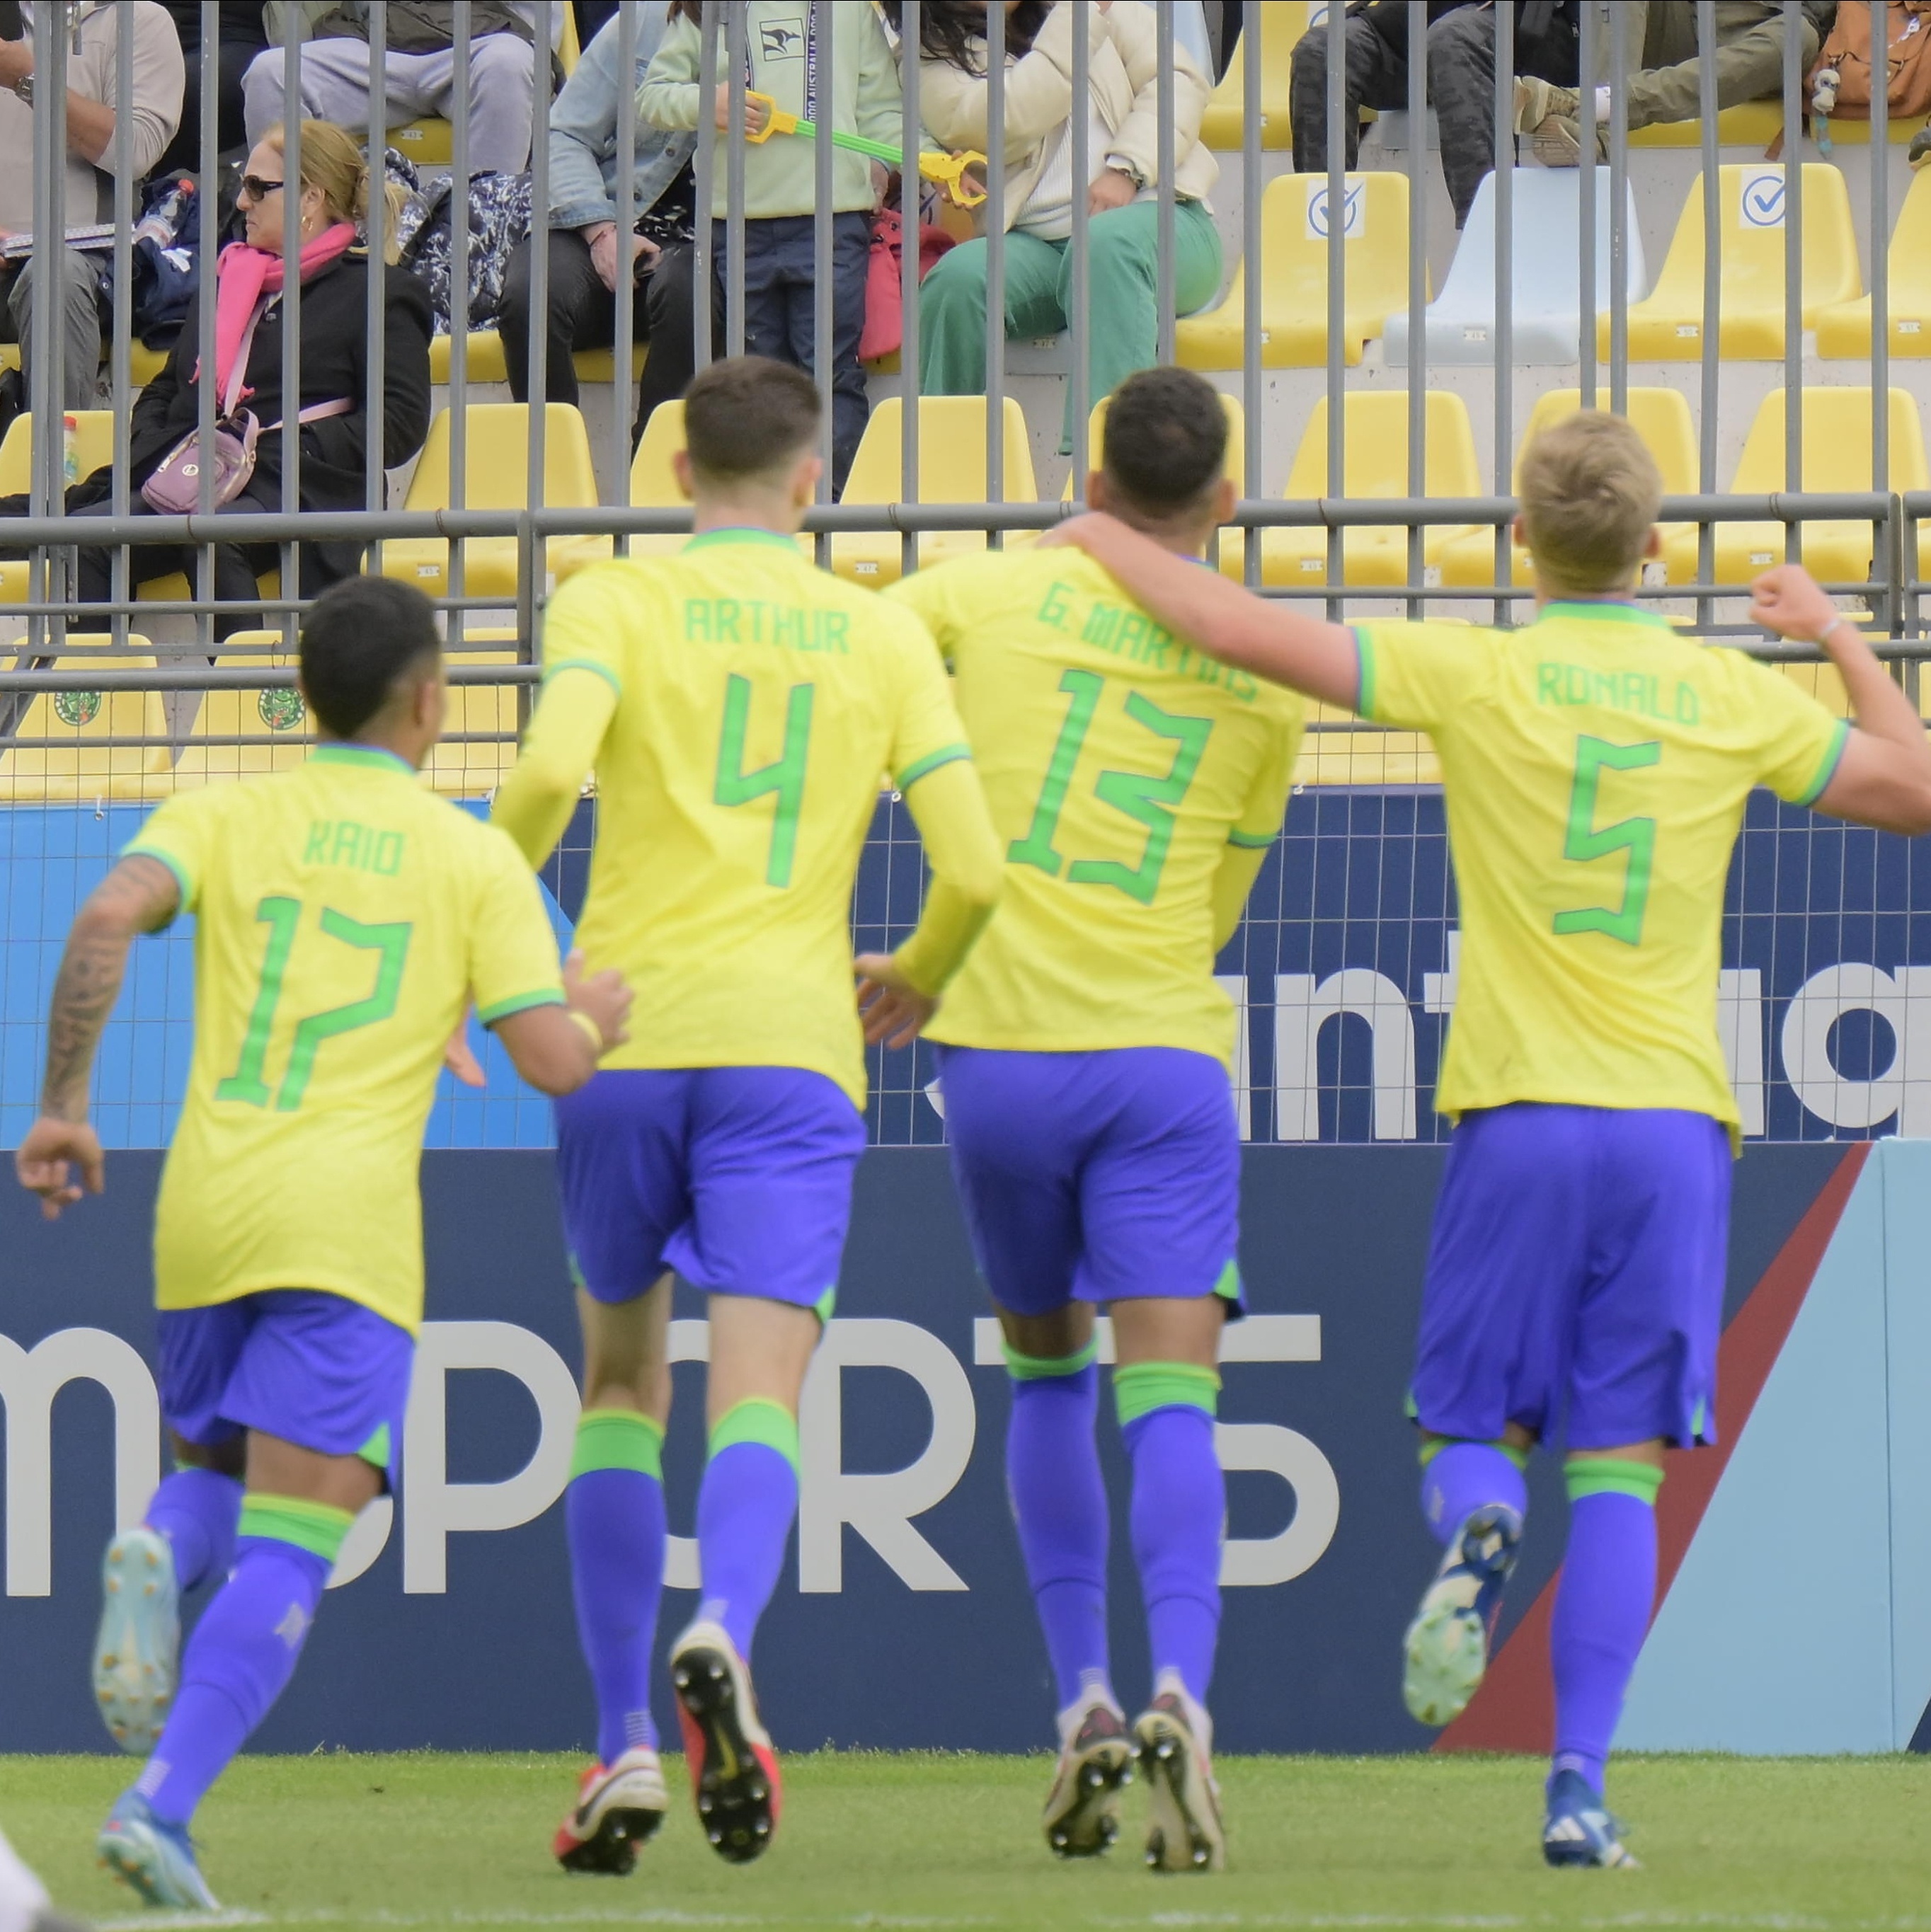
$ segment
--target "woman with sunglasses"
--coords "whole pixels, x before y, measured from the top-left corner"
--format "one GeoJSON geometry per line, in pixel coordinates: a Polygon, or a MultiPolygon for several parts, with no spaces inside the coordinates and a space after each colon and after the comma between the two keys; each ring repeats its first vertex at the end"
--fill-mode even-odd
{"type": "MultiPolygon", "coordinates": [[[[215,369],[202,369],[198,295],[165,367],[135,403],[130,428],[131,509],[146,512],[140,488],[200,422],[200,384],[213,382],[218,417],[243,356],[241,405],[260,424],[254,472],[224,512],[278,512],[283,506],[283,418],[290,408],[302,411],[296,499],[302,511],[359,510],[365,506],[365,465],[393,469],[420,451],[429,422],[431,302],[425,285],[401,268],[373,262],[360,236],[371,191],[370,172],[353,136],[334,124],[310,120],[301,124],[299,196],[291,237],[284,131],[272,128],[248,155],[238,205],[245,220],[245,239],[223,250],[216,269],[215,369]],[[383,278],[383,446],[372,452],[368,444],[368,278],[383,278]],[[301,289],[298,379],[292,382],[284,367],[281,306],[293,245],[301,289]]],[[[278,568],[281,552],[272,543],[218,545],[214,591],[219,601],[251,607],[221,612],[214,627],[218,638],[260,623],[257,576],[278,568]]],[[[300,594],[305,600],[359,568],[362,546],[352,542],[304,542],[300,549],[300,594]]],[[[183,570],[194,584],[200,553],[191,546],[155,543],[131,549],[131,587],[183,570]]],[[[101,602],[112,596],[113,550],[103,546],[80,551],[79,592],[82,602],[101,602]]],[[[112,477],[103,467],[69,492],[70,512],[107,514],[112,477]]]]}

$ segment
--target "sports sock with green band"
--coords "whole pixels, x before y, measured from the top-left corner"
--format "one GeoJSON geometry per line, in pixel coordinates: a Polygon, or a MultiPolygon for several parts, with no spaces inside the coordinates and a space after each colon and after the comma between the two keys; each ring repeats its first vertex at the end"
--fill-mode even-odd
{"type": "Polygon", "coordinates": [[[1004,1352],[1013,1396],[1006,1442],[1008,1486],[1024,1564],[1047,1645],[1059,1709],[1066,1711],[1096,1690],[1110,1698],[1106,1581],[1110,1516],[1095,1438],[1098,1384],[1095,1344],[1060,1358],[1026,1356],[1008,1346],[1004,1352]]]}
{"type": "Polygon", "coordinates": [[[722,1624],[740,1655],[748,1659],[757,1623],[776,1586],[797,1502],[798,1436],[795,1415],[776,1401],[755,1397],[735,1404],[711,1430],[709,1456],[699,1492],[697,1516],[702,1596],[698,1618],[722,1624]]]}
{"type": "Polygon", "coordinates": [[[1140,1363],[1116,1368],[1113,1376],[1116,1406],[1133,1471],[1130,1530],[1145,1602],[1153,1675],[1176,1672],[1191,1696],[1204,1705],[1212,1672],[1220,1613],[1219,1574],[1225,1511],[1225,1482],[1215,1443],[1215,1415],[1221,1378],[1213,1370],[1182,1364],[1140,1363]]]}
{"type": "Polygon", "coordinates": [[[598,1704],[598,1760],[607,1766],[634,1746],[656,1747],[656,1735],[650,1708],[650,1666],[666,1550],[666,1517],[661,1477],[662,1426],[635,1410],[587,1409],[580,1418],[566,1501],[566,1519],[578,1628],[598,1704]]]}
{"type": "Polygon", "coordinates": [[[250,1492],[242,1502],[233,1570],[194,1628],[182,1659],[180,1688],[161,1739],[137,1786],[163,1821],[182,1825],[285,1687],[294,1669],[333,1564],[353,1520],[348,1510],[305,1499],[250,1492]]]}
{"type": "Polygon", "coordinates": [[[1431,1529],[1444,1546],[1454,1543],[1469,1517],[1482,1508],[1500,1505],[1513,1510],[1519,1522],[1526,1520],[1527,1499],[1524,1474],[1527,1453],[1506,1443],[1435,1438],[1422,1444],[1422,1510],[1431,1529]]]}
{"type": "Polygon", "coordinates": [[[1571,1458],[1565,1471],[1571,1500],[1571,1527],[1551,1622],[1550,1642],[1556,1697],[1555,1748],[1551,1775],[1575,1770],[1600,1794],[1613,1736],[1653,1608],[1657,1563],[1655,1502],[1663,1473],[1653,1465],[1585,1454],[1571,1458]]]}
{"type": "Polygon", "coordinates": [[[233,1560],[244,1486],[239,1479],[200,1467],[182,1467],[171,1472],[159,1484],[144,1516],[144,1522],[167,1539],[173,1552],[177,1582],[183,1592],[192,1589],[207,1578],[224,1576],[233,1560]]]}

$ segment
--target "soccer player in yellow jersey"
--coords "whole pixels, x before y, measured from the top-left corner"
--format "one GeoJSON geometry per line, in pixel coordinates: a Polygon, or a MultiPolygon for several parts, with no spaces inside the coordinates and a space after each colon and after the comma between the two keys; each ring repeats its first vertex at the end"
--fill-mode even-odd
{"type": "Polygon", "coordinates": [[[932,639],[911,615],[814,568],[794,541],[819,474],[818,394],[801,372],[760,357],[713,364],[687,392],[680,477],[695,498],[695,536],[674,558],[601,564],[569,580],[551,602],[545,627],[545,691],[495,813],[533,865],[549,854],[595,768],[599,823],[578,943],[593,966],[621,968],[638,992],[631,1040],[557,1115],[559,1182],[584,1336],[584,1411],[566,1506],[579,1629],[599,1703],[598,1751],[552,1847],[567,1868],[624,1872],[666,1803],[649,1707],[649,1676],[665,1540],[659,1455],[671,1390],[666,1354],[673,1271],[709,1295],[708,1455],[697,1509],[702,1600],[671,1664],[700,1822],[721,1856],[743,1862],[765,1850],[779,1818],[779,1776],[746,1665],[756,1622],[775,1585],[797,1502],[797,1398],[836,1283],[863,1131],[866,1079],[848,926],[853,880],[887,770],[917,819],[933,876],[920,926],[888,963],[868,1022],[873,1037],[910,1038],[984,924],[1000,885],[999,849],[932,639]]]}
{"type": "MultiPolygon", "coordinates": [[[[1148,1862],[1168,1870],[1218,1868],[1225,1860],[1206,1705],[1217,1638],[1224,1482],[1214,1441],[1223,1324],[1242,1310],[1237,1245],[1239,1144],[1230,1077],[1236,1018],[1212,970],[1281,824],[1303,726],[1300,699],[1180,643],[1091,558],[1062,548],[973,557],[918,572],[888,592],[923,616],[954,668],[959,704],[1007,855],[1002,904],[927,1031],[943,1045],[942,1090],[954,1172],[981,1272],[999,1307],[1014,1396],[1007,1442],[1008,1490],[1057,1686],[1060,1756],[1042,1820],[1049,1845],[1063,1857],[1103,1852],[1117,1832],[1117,1794],[1137,1751],[1152,1786],[1148,1862]],[[1109,1304],[1116,1350],[1113,1396],[1133,1469],[1132,1525],[1153,1664],[1152,1696],[1130,1732],[1110,1682],[1106,1588],[1108,1510],[1095,1445],[1095,1307],[1109,1304]]],[[[1224,473],[1227,423],[1217,394],[1199,376],[1170,368],[1139,372],[1113,395],[1090,496],[1203,576],[1202,552],[1233,501],[1224,473]]]]}
{"type": "Polygon", "coordinates": [[[1631,1862],[1602,1794],[1611,1736],[1653,1605],[1656,1559],[1654,1507],[1666,1449],[1709,1441],[1726,1252],[1731,1146],[1739,1124],[1716,1028],[1719,929],[1725,875],[1749,791],[1761,782],[1786,801],[1907,835],[1931,830],[1931,752],[1915,708],[1802,568],[1782,566],[1753,585],[1752,621],[1821,646],[1841,674],[1857,722],[1838,721],[1769,667],[1682,638],[1632,599],[1641,562],[1657,553],[1661,484],[1654,463],[1626,420],[1587,411],[1544,431],[1524,454],[1517,534],[1534,560],[1536,619],[1506,632],[1441,624],[1329,624],[1187,570],[1119,524],[1095,518],[1068,532],[1176,631],[1238,666],[1388,724],[1429,731],[1440,757],[1463,928],[1458,989],[1437,1099],[1456,1126],[1435,1216],[1413,1394],[1424,1466],[1423,1510],[1447,1552],[1405,1640],[1404,1696],[1419,1720],[1443,1724],[1464,1709],[1485,1670],[1488,1639],[1523,1528],[1527,1452],[1552,1438],[1565,1444],[1572,1520],[1552,1631],[1557,1720],[1542,1846],[1551,1864],[1606,1867],[1631,1862]]]}
{"type": "Polygon", "coordinates": [[[18,1174],[53,1216],[103,1183],[103,1154],[87,1119],[90,1066],[135,936],[195,915],[194,1045],[187,1094],[161,1179],[155,1234],[161,1401],[179,1467],[161,1484],[143,1525],[108,1550],[95,1694],[119,1742],[153,1756],[100,1833],[102,1861],[152,1905],[212,1908],[187,1835],[194,1809],[287,1683],[353,1517],[386,1486],[401,1433],[424,1291],[417,1168],[444,1048],[472,1000],[526,1079],[554,1095],[581,1085],[622,1034],[629,996],[615,974],[563,971],[538,886],[507,838],[420,786],[416,771],[440,732],[446,696],[432,609],[417,591],[383,578],[356,578],[318,599],[300,639],[301,683],[321,742],[298,770],[179,794],[157,810],[76,916],[53,994],[42,1112],[16,1154],[18,1174]],[[178,1592],[225,1574],[182,1656],[176,1693],[178,1592]]]}

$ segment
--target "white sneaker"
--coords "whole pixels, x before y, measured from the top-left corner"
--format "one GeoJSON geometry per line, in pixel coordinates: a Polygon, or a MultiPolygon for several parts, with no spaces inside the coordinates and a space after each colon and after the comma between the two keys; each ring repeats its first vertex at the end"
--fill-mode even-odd
{"type": "Polygon", "coordinates": [[[103,1564],[103,1610],[94,1655],[92,1682],[98,1706],[110,1734],[125,1751],[140,1757],[150,1754],[158,1740],[176,1691],[180,1638],[178,1588],[171,1545],[164,1536],[143,1525],[123,1532],[110,1544],[103,1564]]]}

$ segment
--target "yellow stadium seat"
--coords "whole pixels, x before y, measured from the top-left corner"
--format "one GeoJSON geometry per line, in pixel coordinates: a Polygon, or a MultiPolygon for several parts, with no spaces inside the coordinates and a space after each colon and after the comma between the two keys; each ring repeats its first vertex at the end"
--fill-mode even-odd
{"type": "MultiPolygon", "coordinates": [[[[1262,294],[1260,362],[1268,368],[1319,367],[1327,361],[1329,246],[1326,227],[1326,178],[1324,175],[1284,175],[1269,182],[1263,194],[1261,214],[1262,294]]],[[[1344,358],[1350,366],[1361,362],[1365,341],[1382,334],[1389,314],[1407,304],[1410,202],[1408,178],[1395,172],[1374,172],[1346,176],[1344,358]]],[[[1177,323],[1176,360],[1196,370],[1230,370],[1242,367],[1245,334],[1245,279],[1252,265],[1241,262],[1225,298],[1215,309],[1177,323]]]]}
{"type": "MultiPolygon", "coordinates": [[[[1694,494],[1699,487],[1698,445],[1687,403],[1680,390],[1653,387],[1632,387],[1626,392],[1626,416],[1657,462],[1666,494],[1694,494]]],[[[1442,554],[1442,583],[1461,588],[1488,586],[1495,583],[1493,532],[1485,527],[1450,541],[1442,554]]],[[[1517,448],[1511,484],[1512,493],[1518,494],[1522,452],[1538,434],[1581,407],[1579,388],[1547,392],[1537,400],[1517,448]]],[[[1527,548],[1511,544],[1512,583],[1524,586],[1532,580],[1527,548]]],[[[1694,544],[1694,526],[1666,527],[1665,538],[1687,530],[1694,544]]],[[[1598,392],[1597,406],[1608,406],[1607,386],[1598,392]]]]}
{"type": "MultiPolygon", "coordinates": [[[[179,789],[260,776],[293,768],[306,761],[315,741],[305,703],[299,692],[282,686],[263,688],[211,690],[203,694],[191,732],[173,769],[172,788],[179,789]],[[235,739],[246,740],[239,743],[210,741],[235,739]]],[[[280,632],[260,632],[233,634],[225,642],[219,664],[224,669],[284,667],[293,660],[281,651],[280,632]],[[236,644],[266,647],[236,651],[236,644]]]]}
{"type": "MultiPolygon", "coordinates": [[[[1719,170],[1722,276],[1719,352],[1725,359],[1776,359],[1785,355],[1785,170],[1782,163],[1759,162],[1746,165],[1725,164],[1719,170]]],[[[1632,360],[1695,361],[1701,356],[1704,264],[1703,191],[1701,176],[1692,183],[1664,264],[1650,295],[1628,310],[1629,355],[1632,360]]],[[[1855,298],[1862,286],[1848,196],[1842,172],[1828,164],[1803,164],[1803,320],[1813,328],[1823,310],[1855,298]]],[[[1610,316],[1599,315],[1599,355],[1610,353],[1610,316]]]]}
{"type": "MultiPolygon", "coordinates": [[[[1427,394],[1425,472],[1421,490],[1410,490],[1407,461],[1407,395],[1404,392],[1356,390],[1344,394],[1344,464],[1342,496],[1351,500],[1407,496],[1467,497],[1484,494],[1467,407],[1460,394],[1444,390],[1427,394]]],[[[1408,582],[1407,529],[1396,526],[1356,526],[1343,531],[1343,582],[1350,586],[1401,586],[1408,582]]],[[[1323,527],[1280,527],[1262,532],[1262,578],[1270,586],[1317,586],[1328,581],[1328,530],[1323,527]]],[[[1325,498],[1328,490],[1328,403],[1324,397],[1316,405],[1298,446],[1284,495],[1290,500],[1325,498]]],[[[1424,527],[1424,568],[1438,568],[1446,547],[1467,525],[1424,527]]]]}
{"type": "MultiPolygon", "coordinates": [[[[167,712],[160,692],[123,691],[44,692],[34,697],[0,754],[0,803],[16,805],[142,797],[170,766],[167,712]],[[110,739],[146,739],[149,743],[110,745],[110,739]],[[35,740],[59,741],[38,746],[14,742],[35,740]]],[[[153,670],[155,664],[147,639],[131,636],[127,650],[110,649],[108,636],[69,634],[68,646],[98,645],[101,652],[59,658],[52,668],[60,671],[153,670]]]]}
{"type": "MultiPolygon", "coordinates": [[[[451,686],[448,692],[443,737],[432,750],[424,770],[433,789],[445,796],[479,797],[494,792],[515,761],[520,727],[518,686],[507,684],[451,686]],[[492,742],[452,742],[459,734],[506,734],[492,742]]],[[[513,666],[519,661],[515,650],[463,650],[449,652],[445,661],[449,666],[513,666]]]]}
{"type": "MultiPolygon", "coordinates": [[[[530,407],[521,404],[470,404],[465,410],[465,507],[475,509],[520,509],[527,507],[530,407]]],[[[569,404],[548,404],[545,406],[542,505],[546,507],[592,508],[599,500],[587,429],[580,412],[569,404]]],[[[382,574],[413,582],[432,597],[450,594],[450,544],[441,538],[386,540],[380,561],[382,574]]],[[[451,507],[450,411],[445,408],[434,418],[404,506],[407,511],[442,510],[451,507]]],[[[513,537],[470,539],[464,544],[464,593],[514,597],[517,590],[517,545],[513,537]]]]}
{"type": "MultiPolygon", "coordinates": [[[[24,412],[13,420],[0,442],[0,495],[26,494],[32,488],[33,458],[33,418],[24,412]]],[[[113,460],[114,412],[110,410],[68,412],[75,421],[75,470],[77,476],[85,476],[113,460]]],[[[30,563],[23,558],[0,561],[0,607],[29,600],[30,563]]]]}
{"type": "MultiPolygon", "coordinates": [[[[504,383],[508,379],[505,351],[500,334],[494,329],[470,331],[467,340],[464,377],[466,383],[504,383]]],[[[445,334],[433,337],[429,347],[431,385],[447,386],[451,380],[451,338],[445,334]]]]}
{"type": "MultiPolygon", "coordinates": [[[[647,423],[628,472],[628,502],[632,507],[689,508],[689,500],[679,489],[671,464],[672,455],[685,447],[683,401],[675,398],[659,404],[647,423]]],[[[608,536],[582,536],[554,538],[550,547],[549,570],[558,584],[586,566],[608,559],[614,553],[613,541],[608,536]]],[[[671,554],[681,549],[687,538],[680,534],[639,534],[629,538],[629,554],[633,556],[671,554]]]]}
{"type": "MultiPolygon", "coordinates": [[[[1293,48],[1311,25],[1324,20],[1330,8],[1325,4],[1308,4],[1307,0],[1271,0],[1261,10],[1260,146],[1265,151],[1285,151],[1293,146],[1290,116],[1290,63],[1293,48]]],[[[1202,121],[1200,137],[1210,150],[1239,150],[1243,146],[1245,68],[1248,37],[1244,32],[1236,44],[1227,72],[1212,94],[1202,121]]]]}
{"type": "MultiPolygon", "coordinates": [[[[918,418],[918,496],[927,504],[983,504],[988,501],[987,460],[987,402],[982,396],[921,397],[918,418]]],[[[899,503],[905,499],[901,466],[902,400],[890,397],[875,406],[854,460],[841,501],[847,506],[899,503]]],[[[830,544],[830,568],[840,576],[872,585],[896,580],[901,574],[902,538],[893,532],[834,536],[830,544]]],[[[1038,500],[1029,431],[1018,401],[1010,396],[1004,399],[1005,486],[1001,501],[1032,504],[1038,500]]],[[[959,531],[926,534],[918,539],[917,559],[926,564],[986,548],[983,532],[959,531]]]]}
{"type": "MultiPolygon", "coordinates": [[[[1888,353],[1893,358],[1931,358],[1931,172],[1914,175],[1891,232],[1887,251],[1888,353]]],[[[1868,360],[1872,353],[1873,297],[1867,294],[1822,310],[1815,323],[1817,351],[1821,357],[1868,360]]]]}
{"type": "MultiPolygon", "coordinates": [[[[1719,146],[1755,148],[1761,152],[1782,139],[1783,133],[1782,101],[1778,98],[1744,102],[1719,112],[1717,124],[1719,146]]],[[[1688,148],[1701,146],[1701,119],[1687,121],[1656,124],[1629,132],[1629,146],[1641,148],[1688,148]]],[[[1830,140],[1834,145],[1868,146],[1872,130],[1868,120],[1846,119],[1830,122],[1830,140]]],[[[1926,124],[1926,116],[1889,116],[1887,139],[1894,142],[1908,142],[1926,124]]]]}
{"type": "MultiPolygon", "coordinates": [[[[1764,494],[1793,488],[1815,491],[1866,492],[1872,487],[1872,388],[1806,387],[1803,401],[1801,476],[1785,479],[1785,392],[1779,388],[1764,398],[1749,429],[1729,490],[1737,494],[1764,494]]],[[[1871,522],[1833,520],[1798,525],[1800,560],[1816,577],[1826,582],[1863,583],[1871,576],[1875,538],[1871,522]]],[[[1742,585],[1785,556],[1786,531],[1781,522],[1752,521],[1716,524],[1713,582],[1742,585]]],[[[1906,391],[1893,387],[1889,396],[1890,489],[1900,491],[1931,488],[1922,428],[1916,403],[1906,391]]],[[[1668,581],[1673,584],[1696,581],[1697,536],[1693,527],[1675,534],[1665,547],[1668,581]]]]}

